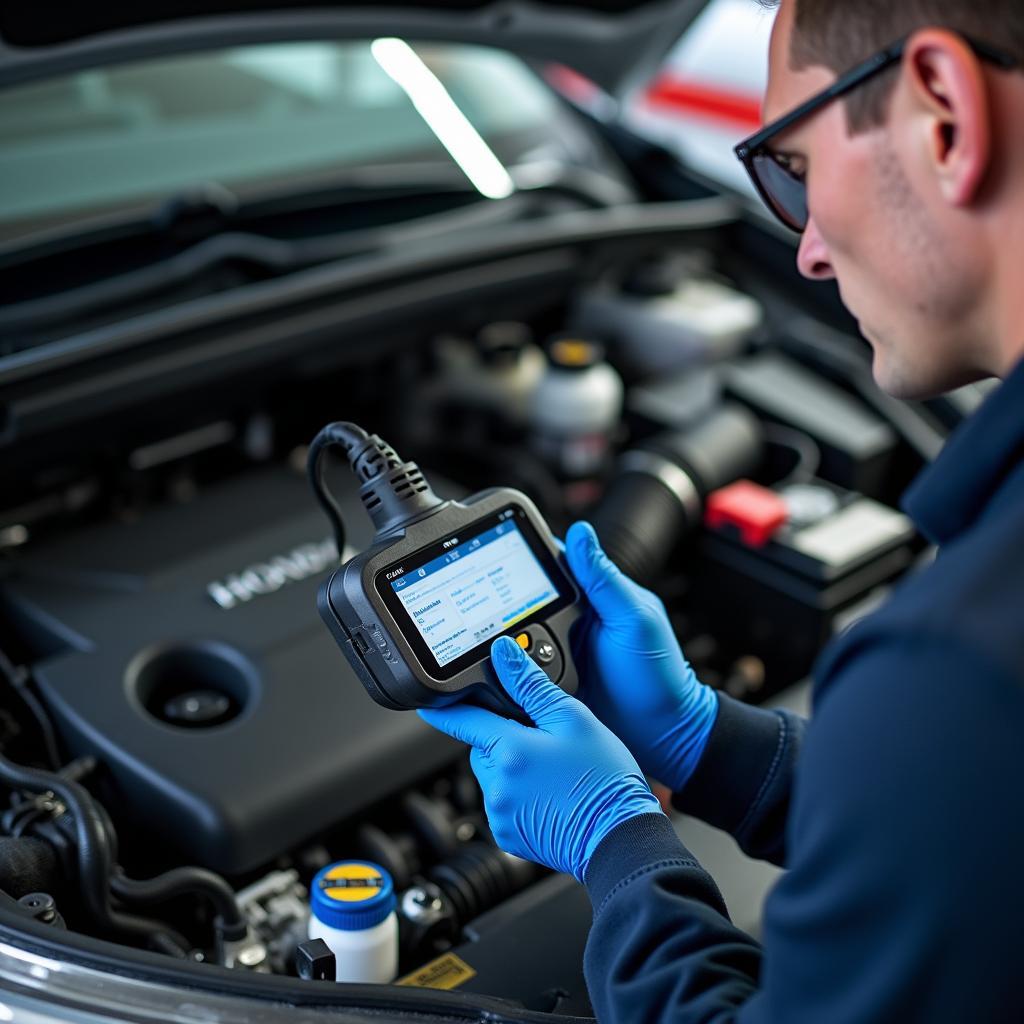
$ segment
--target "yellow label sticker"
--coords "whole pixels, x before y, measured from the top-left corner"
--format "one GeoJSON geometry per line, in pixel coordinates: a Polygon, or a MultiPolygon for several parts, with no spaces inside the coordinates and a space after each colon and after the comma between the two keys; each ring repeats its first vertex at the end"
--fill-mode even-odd
{"type": "Polygon", "coordinates": [[[425,988],[439,990],[451,990],[474,978],[477,972],[455,954],[448,953],[441,956],[415,971],[398,980],[394,983],[401,986],[425,988]]]}
{"type": "Polygon", "coordinates": [[[385,882],[379,871],[367,865],[361,864],[347,863],[335,866],[320,881],[319,886],[329,898],[343,902],[361,902],[376,896],[385,882]]]}

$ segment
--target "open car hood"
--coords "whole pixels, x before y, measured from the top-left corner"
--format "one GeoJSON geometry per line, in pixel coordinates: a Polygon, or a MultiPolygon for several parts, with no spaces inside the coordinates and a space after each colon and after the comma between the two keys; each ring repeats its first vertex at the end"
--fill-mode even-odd
{"type": "Polygon", "coordinates": [[[404,3],[346,3],[335,0],[306,0],[297,4],[271,0],[163,0],[137,5],[75,4],[38,0],[32,4],[0,4],[0,86],[117,62],[200,49],[285,40],[397,36],[416,41],[465,42],[498,47],[524,57],[561,62],[582,74],[613,95],[621,95],[636,81],[653,70],[708,0],[564,0],[560,3],[515,0],[408,0],[404,3]]]}

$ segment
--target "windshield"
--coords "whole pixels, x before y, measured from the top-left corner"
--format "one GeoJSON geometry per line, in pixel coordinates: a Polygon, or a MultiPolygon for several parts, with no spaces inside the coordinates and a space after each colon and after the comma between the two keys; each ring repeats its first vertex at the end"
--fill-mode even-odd
{"type": "Polygon", "coordinates": [[[508,54],[473,46],[407,45],[396,39],[371,42],[303,42],[241,47],[91,70],[0,93],[0,231],[31,221],[33,227],[154,201],[211,181],[236,190],[356,167],[441,162],[461,167],[485,195],[464,158],[467,142],[476,162],[497,176],[496,195],[502,194],[501,160],[510,161],[538,141],[525,137],[543,128],[548,135],[559,116],[559,102],[525,64],[508,54]],[[441,116],[430,116],[430,104],[447,103],[441,116]]]}

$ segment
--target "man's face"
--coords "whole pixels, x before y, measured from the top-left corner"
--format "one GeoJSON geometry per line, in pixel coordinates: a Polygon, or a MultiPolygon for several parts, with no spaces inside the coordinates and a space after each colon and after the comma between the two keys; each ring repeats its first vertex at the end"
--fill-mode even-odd
{"type": "MultiPolygon", "coordinates": [[[[802,274],[814,280],[836,279],[843,300],[873,348],[875,381],[889,393],[906,398],[935,394],[983,375],[968,357],[970,322],[983,268],[973,265],[950,231],[949,219],[925,174],[900,139],[898,95],[885,125],[850,136],[843,102],[833,102],[776,139],[772,149],[787,154],[793,167],[807,174],[810,221],[799,248],[798,265],[802,274]]],[[[796,0],[783,0],[772,36],[764,114],[766,124],[832,83],[837,74],[820,65],[794,72],[789,61],[796,0]]]]}

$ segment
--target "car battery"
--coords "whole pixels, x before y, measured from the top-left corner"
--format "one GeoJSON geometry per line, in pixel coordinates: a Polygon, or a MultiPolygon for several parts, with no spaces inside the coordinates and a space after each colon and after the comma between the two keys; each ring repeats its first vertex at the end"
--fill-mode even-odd
{"type": "Polygon", "coordinates": [[[881,601],[890,583],[914,560],[917,533],[907,516],[864,496],[817,480],[770,490],[743,480],[708,497],[704,528],[697,540],[693,575],[694,615],[733,657],[754,656],[765,663],[765,695],[807,676],[819,651],[834,634],[881,601]]]}

